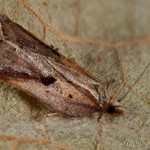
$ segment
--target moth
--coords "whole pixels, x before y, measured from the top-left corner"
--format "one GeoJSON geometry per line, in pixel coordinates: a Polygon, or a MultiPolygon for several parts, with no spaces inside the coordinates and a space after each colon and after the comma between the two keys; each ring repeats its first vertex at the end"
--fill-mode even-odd
{"type": "Polygon", "coordinates": [[[17,24],[12,21],[4,15],[0,15],[0,80],[18,89],[23,91],[32,96],[42,103],[47,107],[68,116],[74,116],[79,117],[92,115],[91,114],[99,111],[100,117],[103,112],[114,113],[119,114],[123,114],[123,109],[119,106],[119,102],[111,97],[108,92],[107,87],[98,82],[94,77],[85,71],[80,67],[63,56],[59,54],[53,46],[49,46],[45,44],[30,33],[17,24]]]}

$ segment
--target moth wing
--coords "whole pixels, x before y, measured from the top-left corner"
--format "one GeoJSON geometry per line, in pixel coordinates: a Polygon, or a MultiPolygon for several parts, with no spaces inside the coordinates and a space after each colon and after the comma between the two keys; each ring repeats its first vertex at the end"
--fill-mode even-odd
{"type": "Polygon", "coordinates": [[[81,74],[96,81],[98,81],[92,75],[85,71],[85,70],[75,63],[71,61],[65,57],[59,54],[60,55],[55,55],[57,54],[53,51],[53,48],[49,47],[39,40],[32,35],[33,34],[27,33],[27,31],[17,24],[13,22],[4,15],[0,15],[0,23],[2,24],[3,32],[4,36],[11,41],[17,43],[17,45],[21,47],[25,46],[26,47],[31,51],[37,53],[38,53],[47,57],[48,57],[52,58],[58,62],[63,64],[67,66],[81,74]]]}
{"type": "MultiPolygon", "coordinates": [[[[76,85],[72,84],[65,79],[63,75],[53,68],[50,63],[50,60],[54,61],[63,65],[67,64],[67,71],[69,66],[69,65],[65,58],[61,61],[60,57],[53,53],[51,49],[33,36],[21,27],[13,22],[5,16],[1,15],[0,16],[1,31],[0,44],[0,79],[5,82],[37,98],[41,102],[48,107],[50,107],[57,111],[67,115],[74,116],[85,116],[90,114],[100,109],[98,102],[95,99],[88,91],[83,88],[76,85]]],[[[88,76],[83,70],[77,69],[73,64],[69,67],[73,67],[77,71],[88,76]]]]}
{"type": "Polygon", "coordinates": [[[0,71],[3,72],[8,73],[8,74],[13,72],[14,76],[15,75],[23,74],[35,77],[42,76],[48,76],[50,71],[54,70],[53,69],[49,64],[47,60],[47,59],[57,61],[55,62],[61,63],[61,62],[58,56],[53,53],[52,49],[39,40],[20,26],[12,21],[4,15],[0,15],[0,50],[1,48],[0,55],[0,71]],[[4,69],[6,70],[4,72],[3,68],[4,69]]]}
{"type": "Polygon", "coordinates": [[[71,61],[65,57],[64,56],[60,56],[61,61],[67,66],[71,68],[77,72],[81,74],[94,80],[98,80],[96,79],[89,73],[85,71],[85,70],[75,63],[71,61]]]}

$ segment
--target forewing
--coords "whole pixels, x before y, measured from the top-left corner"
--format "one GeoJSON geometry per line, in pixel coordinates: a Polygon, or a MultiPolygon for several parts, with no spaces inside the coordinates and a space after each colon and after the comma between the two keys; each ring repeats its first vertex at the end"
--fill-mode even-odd
{"type": "Polygon", "coordinates": [[[5,82],[35,97],[46,106],[51,108],[64,114],[72,116],[85,116],[100,110],[99,104],[93,95],[88,88],[91,88],[92,91],[98,83],[87,75],[81,71],[77,72],[78,69],[70,68],[73,65],[68,65],[61,59],[61,55],[54,53],[52,49],[44,44],[29,33],[21,27],[10,20],[4,15],[0,15],[0,22],[1,26],[0,30],[0,79],[5,82]],[[87,83],[88,87],[83,85],[87,83]],[[94,85],[90,86],[90,83],[94,85]]]}

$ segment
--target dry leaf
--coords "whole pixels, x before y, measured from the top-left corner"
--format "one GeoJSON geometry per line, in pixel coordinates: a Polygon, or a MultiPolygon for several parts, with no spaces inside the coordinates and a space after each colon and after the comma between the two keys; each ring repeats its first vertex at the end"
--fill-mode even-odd
{"type": "MultiPolygon", "coordinates": [[[[104,83],[114,78],[117,81],[111,85],[109,90],[112,95],[116,93],[116,98],[119,98],[126,93],[128,89],[140,75],[143,70],[150,61],[150,47],[149,43],[150,39],[149,16],[149,8],[150,2],[145,0],[142,1],[138,0],[115,0],[111,1],[97,0],[92,1],[88,0],[38,0],[0,0],[0,13],[6,14],[10,18],[25,28],[47,44],[52,45],[58,48],[60,53],[71,59],[73,59],[84,68],[98,78],[100,82],[104,83]]],[[[49,111],[36,102],[34,98],[30,97],[25,94],[2,83],[0,85],[0,149],[11,149],[15,150],[22,149],[51,149],[98,150],[111,150],[115,149],[126,150],[130,149],[137,150],[148,150],[150,145],[150,119],[149,115],[150,111],[150,68],[148,68],[137,84],[134,87],[130,93],[120,104],[127,107],[125,116],[121,117],[116,117],[108,115],[103,116],[99,123],[96,120],[97,116],[96,114],[91,117],[75,118],[67,118],[55,114],[51,116],[46,115],[49,111]]]]}

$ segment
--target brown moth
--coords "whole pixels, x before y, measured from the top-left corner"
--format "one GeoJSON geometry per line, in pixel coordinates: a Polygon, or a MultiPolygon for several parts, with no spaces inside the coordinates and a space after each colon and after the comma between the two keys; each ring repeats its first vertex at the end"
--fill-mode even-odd
{"type": "Polygon", "coordinates": [[[47,107],[52,109],[57,112],[59,112],[68,116],[86,116],[90,115],[95,112],[99,112],[100,116],[105,111],[112,113],[122,114],[123,110],[118,106],[118,101],[113,99],[109,95],[106,86],[99,83],[96,79],[86,72],[81,68],[63,56],[56,52],[53,46],[48,46],[39,40],[20,26],[12,21],[4,15],[0,15],[0,80],[7,83],[12,86],[17,88],[35,97],[47,107]]]}

